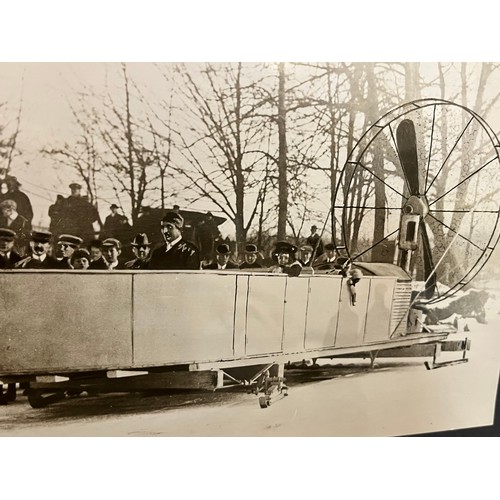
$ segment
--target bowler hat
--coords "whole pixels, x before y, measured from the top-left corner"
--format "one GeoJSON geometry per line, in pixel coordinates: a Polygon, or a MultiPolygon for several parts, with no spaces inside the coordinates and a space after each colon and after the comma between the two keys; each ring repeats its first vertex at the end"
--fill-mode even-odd
{"type": "Polygon", "coordinates": [[[326,244],[324,248],[327,250],[335,250],[336,248],[334,244],[333,243],[330,243],[326,244]]]}
{"type": "Polygon", "coordinates": [[[16,232],[8,228],[0,228],[0,239],[1,239],[5,241],[12,241],[14,240],[16,236],[16,232]]]}
{"type": "Polygon", "coordinates": [[[102,243],[102,247],[114,247],[120,250],[122,246],[120,241],[114,238],[106,238],[102,243]]]}
{"type": "Polygon", "coordinates": [[[258,253],[258,249],[256,245],[252,244],[248,244],[247,246],[246,244],[245,251],[246,253],[253,254],[258,253]]]}
{"type": "Polygon", "coordinates": [[[225,244],[219,244],[216,248],[216,252],[219,254],[227,254],[231,253],[231,251],[229,245],[225,244]]]}
{"type": "Polygon", "coordinates": [[[163,226],[167,223],[170,223],[174,225],[179,228],[179,229],[183,227],[184,221],[183,217],[179,214],[174,212],[168,212],[163,218],[161,222],[162,227],[163,226]]]}
{"type": "Polygon", "coordinates": [[[117,209],[119,208],[114,202],[112,205],[111,203],[110,209],[117,209]]]}
{"type": "Polygon", "coordinates": [[[47,231],[32,231],[31,236],[31,240],[35,242],[43,243],[47,243],[51,241],[52,235],[53,234],[47,231]]]}
{"type": "Polygon", "coordinates": [[[58,244],[68,244],[72,246],[76,247],[82,244],[83,242],[82,238],[81,238],[77,236],[67,234],[63,234],[58,237],[58,244]]]}
{"type": "Polygon", "coordinates": [[[131,245],[135,247],[146,246],[151,246],[151,244],[146,233],[140,233],[135,236],[135,237],[131,244],[131,245]]]}

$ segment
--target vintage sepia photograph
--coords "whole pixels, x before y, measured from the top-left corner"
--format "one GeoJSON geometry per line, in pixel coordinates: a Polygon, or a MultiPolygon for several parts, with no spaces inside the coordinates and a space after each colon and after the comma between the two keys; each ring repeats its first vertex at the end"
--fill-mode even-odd
{"type": "Polygon", "coordinates": [[[488,62],[302,62],[0,62],[0,317],[0,436],[7,437],[372,437],[420,435],[493,425],[500,363],[500,251],[497,244],[500,234],[500,63],[488,62]]]}

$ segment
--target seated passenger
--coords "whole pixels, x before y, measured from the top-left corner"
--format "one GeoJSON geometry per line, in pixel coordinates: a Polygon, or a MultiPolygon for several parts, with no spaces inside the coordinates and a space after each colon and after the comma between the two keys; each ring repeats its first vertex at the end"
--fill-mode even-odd
{"type": "Polygon", "coordinates": [[[102,251],[102,240],[96,239],[90,242],[89,246],[90,262],[89,269],[94,270],[108,270],[107,264],[103,256],[102,251]]]}
{"type": "Polygon", "coordinates": [[[272,266],[269,271],[273,273],[284,273],[291,277],[298,276],[302,270],[302,266],[296,257],[297,247],[287,242],[277,242],[272,254],[273,261],[277,261],[277,264],[272,266]]]}
{"type": "Polygon", "coordinates": [[[313,263],[313,268],[317,270],[325,270],[334,269],[336,258],[337,257],[335,245],[333,243],[329,243],[324,246],[325,253],[318,257],[313,263]]]}
{"type": "Polygon", "coordinates": [[[160,224],[162,234],[165,244],[153,251],[149,264],[148,269],[159,270],[200,270],[200,263],[199,252],[195,245],[183,239],[182,234],[182,229],[184,222],[183,216],[175,212],[168,212],[163,218],[160,224]]]}
{"type": "Polygon", "coordinates": [[[50,232],[40,231],[34,231],[31,233],[30,244],[30,255],[15,264],[15,268],[24,269],[59,269],[59,262],[49,254],[51,247],[51,241],[52,235],[50,232]]]}
{"type": "Polygon", "coordinates": [[[90,255],[88,251],[84,249],[77,249],[72,255],[70,261],[71,267],[76,270],[84,270],[89,268],[90,262],[90,255]]]}
{"type": "Polygon", "coordinates": [[[311,262],[312,254],[313,252],[313,248],[309,245],[305,245],[300,248],[300,260],[299,260],[302,266],[306,267],[310,267],[312,263],[311,262]]]}
{"type": "Polygon", "coordinates": [[[12,269],[16,263],[23,259],[14,249],[14,243],[16,235],[15,231],[7,228],[0,228],[0,269],[12,269]]]}
{"type": "Polygon", "coordinates": [[[102,249],[104,258],[107,264],[107,270],[120,270],[124,269],[123,264],[119,261],[119,257],[121,253],[122,247],[121,242],[114,238],[106,238],[102,243],[102,249]]]}
{"type": "Polygon", "coordinates": [[[80,237],[67,234],[63,234],[59,236],[57,244],[59,251],[62,256],[61,259],[58,259],[60,268],[65,269],[71,269],[71,258],[74,252],[79,248],[83,241],[80,237]]]}
{"type": "Polygon", "coordinates": [[[256,245],[252,244],[248,244],[245,248],[245,261],[238,267],[241,269],[249,269],[262,268],[262,265],[257,261],[258,255],[258,249],[256,245]]]}
{"type": "Polygon", "coordinates": [[[147,269],[149,262],[150,250],[151,244],[146,233],[138,233],[135,237],[131,244],[134,253],[136,257],[136,259],[126,262],[124,266],[128,269],[147,269]]]}
{"type": "Polygon", "coordinates": [[[225,244],[221,244],[216,247],[216,260],[210,264],[203,266],[203,269],[208,270],[213,270],[238,269],[238,266],[234,263],[230,261],[231,251],[229,245],[225,244]]]}

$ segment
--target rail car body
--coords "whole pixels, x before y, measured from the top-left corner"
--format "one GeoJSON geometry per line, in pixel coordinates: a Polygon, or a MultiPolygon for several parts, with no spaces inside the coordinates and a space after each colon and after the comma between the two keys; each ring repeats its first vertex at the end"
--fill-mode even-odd
{"type": "Polygon", "coordinates": [[[297,277],[261,272],[227,271],[13,271],[0,272],[0,314],[2,318],[0,340],[0,381],[6,383],[30,381],[35,396],[55,389],[102,379],[111,384],[110,378],[127,378],[115,387],[133,391],[138,380],[155,387],[181,388],[206,386],[214,389],[237,383],[250,385],[269,367],[278,368],[274,374],[282,378],[284,362],[360,353],[375,353],[381,350],[443,341],[454,328],[435,326],[422,331],[421,324],[410,320],[412,283],[406,272],[391,264],[364,264],[365,275],[356,286],[356,304],[352,302],[347,277],[325,273],[303,274],[297,277]],[[255,367],[242,378],[236,369],[255,367]],[[161,378],[160,382],[151,381],[153,375],[161,378]]]}

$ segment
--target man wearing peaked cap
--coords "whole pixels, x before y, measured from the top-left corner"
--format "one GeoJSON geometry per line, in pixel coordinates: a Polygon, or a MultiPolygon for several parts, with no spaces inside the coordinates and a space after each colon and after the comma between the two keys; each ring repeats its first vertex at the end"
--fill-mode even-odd
{"type": "Polygon", "coordinates": [[[245,248],[245,261],[240,265],[240,269],[249,269],[262,268],[262,266],[257,260],[259,254],[257,246],[253,244],[247,244],[245,248]]]}
{"type": "Polygon", "coordinates": [[[325,270],[334,269],[337,257],[336,247],[333,243],[329,243],[325,245],[325,252],[313,262],[313,268],[320,270],[325,270]]]}
{"type": "Polygon", "coordinates": [[[30,255],[17,263],[14,268],[27,269],[59,269],[59,263],[56,259],[49,255],[49,253],[51,246],[50,244],[52,236],[51,232],[39,231],[34,231],[31,233],[30,246],[30,255]]]}
{"type": "Polygon", "coordinates": [[[60,259],[58,259],[61,269],[71,269],[71,258],[74,252],[79,248],[83,241],[80,237],[68,234],[63,234],[59,236],[57,244],[58,250],[62,256],[60,259]]]}
{"type": "Polygon", "coordinates": [[[311,266],[312,262],[311,263],[312,254],[314,250],[311,245],[305,245],[300,248],[300,263],[304,266],[311,266]]]}
{"type": "Polygon", "coordinates": [[[16,235],[15,231],[8,228],[0,228],[0,269],[10,269],[14,268],[15,264],[23,259],[14,249],[14,243],[16,235]]]}
{"type": "Polygon", "coordinates": [[[298,276],[302,270],[302,266],[296,258],[296,253],[298,249],[295,245],[287,242],[277,242],[272,253],[272,259],[278,263],[268,270],[273,273],[284,273],[291,277],[298,276]]]}
{"type": "Polygon", "coordinates": [[[148,268],[150,251],[151,244],[146,233],[138,233],[135,237],[131,244],[134,253],[136,257],[136,259],[129,261],[125,263],[125,268],[130,269],[144,269],[148,268]]]}
{"type": "Polygon", "coordinates": [[[183,217],[179,214],[175,212],[167,212],[160,223],[160,228],[165,244],[153,251],[151,257],[149,264],[148,269],[159,270],[174,270],[178,269],[195,270],[200,269],[200,263],[199,252],[196,246],[182,237],[182,229],[184,222],[183,217]]]}
{"type": "Polygon", "coordinates": [[[231,254],[231,250],[228,244],[219,244],[216,248],[216,260],[210,264],[203,267],[203,269],[210,270],[238,269],[238,266],[234,263],[230,261],[231,254]]]}
{"type": "Polygon", "coordinates": [[[106,238],[102,243],[102,250],[103,256],[107,264],[108,270],[119,270],[124,269],[124,265],[120,262],[119,257],[122,250],[122,246],[120,241],[114,238],[106,238]]]}

